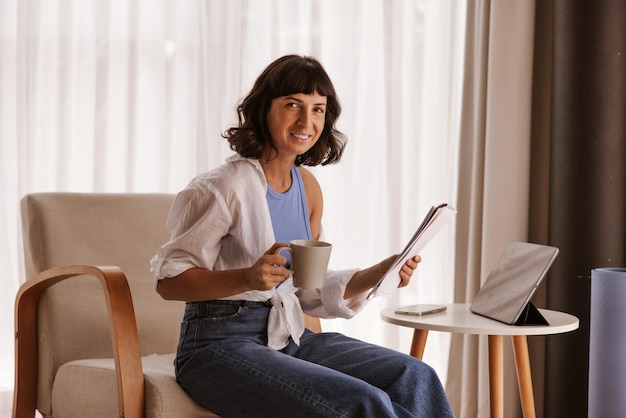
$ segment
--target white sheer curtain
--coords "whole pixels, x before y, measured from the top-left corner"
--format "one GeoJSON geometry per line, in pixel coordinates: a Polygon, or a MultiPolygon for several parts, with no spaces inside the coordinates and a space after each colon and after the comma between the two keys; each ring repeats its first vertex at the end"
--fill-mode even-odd
{"type": "MultiPolygon", "coordinates": [[[[18,208],[19,199],[26,193],[48,191],[141,192],[178,192],[196,173],[218,166],[230,152],[220,133],[236,121],[235,108],[261,70],[272,60],[287,53],[312,55],[320,59],[332,77],[344,110],[338,126],[350,138],[345,157],[339,165],[314,169],[325,192],[325,238],[333,243],[332,267],[366,266],[400,250],[430,206],[443,201],[455,204],[465,1],[417,0],[358,0],[342,1],[238,0],[186,1],[162,0],[92,0],[70,1],[0,0],[0,253],[4,273],[0,281],[0,395],[0,416],[9,415],[13,375],[13,299],[23,276],[18,208]]],[[[454,227],[449,228],[423,252],[424,260],[412,284],[393,299],[376,299],[356,319],[324,321],[323,327],[407,352],[412,332],[380,322],[377,311],[390,304],[453,301],[454,227]]],[[[431,333],[425,356],[444,380],[447,370],[448,336],[431,333]]]]}

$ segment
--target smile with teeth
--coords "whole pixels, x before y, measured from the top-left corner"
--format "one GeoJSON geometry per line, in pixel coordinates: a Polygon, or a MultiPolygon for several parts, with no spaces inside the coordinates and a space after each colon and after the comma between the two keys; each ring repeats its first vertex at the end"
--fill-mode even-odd
{"type": "Polygon", "coordinates": [[[297,139],[302,140],[306,140],[310,138],[310,135],[304,134],[291,133],[291,135],[297,139]]]}

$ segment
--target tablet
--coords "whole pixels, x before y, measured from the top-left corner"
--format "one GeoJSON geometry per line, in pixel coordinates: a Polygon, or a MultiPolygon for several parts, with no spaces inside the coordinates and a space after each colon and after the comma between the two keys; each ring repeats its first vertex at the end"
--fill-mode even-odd
{"type": "Polygon", "coordinates": [[[547,321],[532,304],[530,300],[558,254],[559,250],[555,247],[525,242],[512,242],[507,247],[476,296],[470,307],[471,312],[508,324],[524,325],[537,324],[548,325],[547,321]]]}

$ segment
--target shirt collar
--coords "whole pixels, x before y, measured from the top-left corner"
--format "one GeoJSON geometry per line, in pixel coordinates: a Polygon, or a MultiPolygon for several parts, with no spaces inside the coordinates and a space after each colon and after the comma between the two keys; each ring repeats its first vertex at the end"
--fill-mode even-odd
{"type": "Polygon", "coordinates": [[[244,157],[238,154],[234,154],[226,158],[226,163],[240,162],[238,161],[246,162],[252,165],[256,169],[264,183],[266,184],[265,174],[261,165],[258,159],[244,157]]]}

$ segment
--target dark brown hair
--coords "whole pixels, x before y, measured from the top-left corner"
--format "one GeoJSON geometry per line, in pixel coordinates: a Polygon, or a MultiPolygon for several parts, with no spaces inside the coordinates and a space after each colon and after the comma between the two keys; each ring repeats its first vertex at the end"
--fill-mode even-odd
{"type": "Polygon", "coordinates": [[[330,164],[340,161],[346,142],[345,136],[335,128],[335,123],[341,112],[341,107],[330,78],[320,63],[315,59],[307,56],[289,55],[279,58],[266,67],[256,80],[250,92],[237,108],[239,125],[226,130],[222,136],[228,140],[231,149],[244,157],[258,159],[262,157],[268,146],[275,148],[272,142],[267,121],[267,116],[273,99],[297,93],[310,94],[316,93],[327,98],[324,129],[317,142],[309,151],[297,157],[295,164],[313,166],[330,164]]]}

